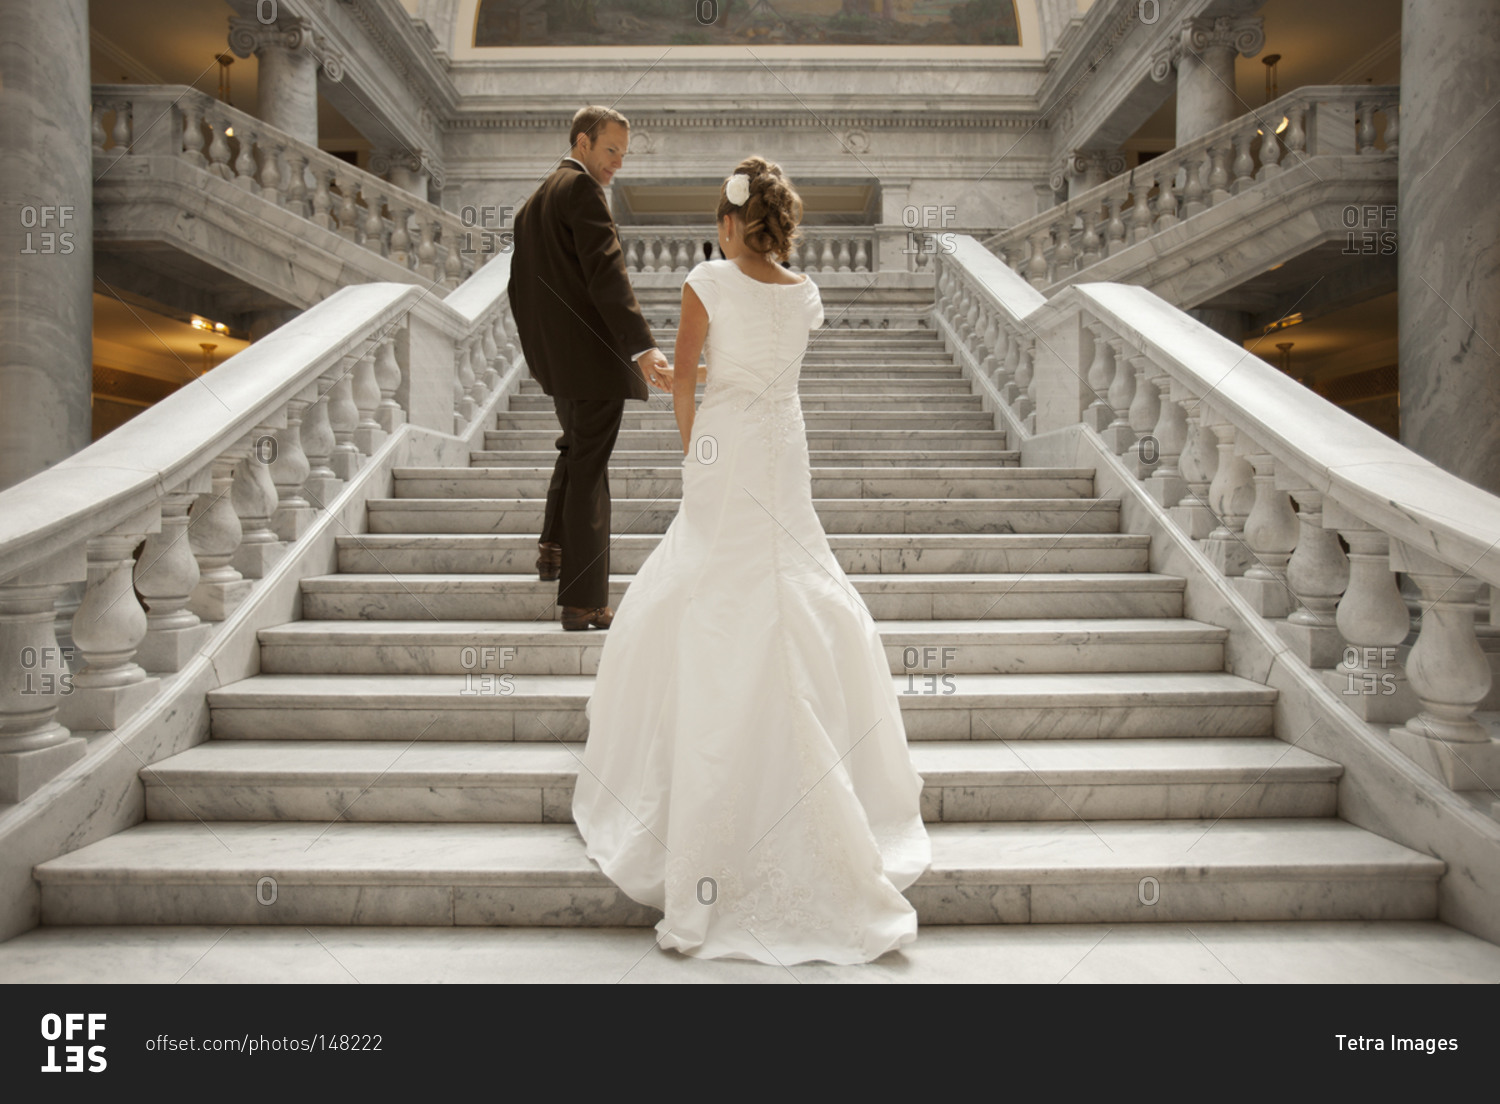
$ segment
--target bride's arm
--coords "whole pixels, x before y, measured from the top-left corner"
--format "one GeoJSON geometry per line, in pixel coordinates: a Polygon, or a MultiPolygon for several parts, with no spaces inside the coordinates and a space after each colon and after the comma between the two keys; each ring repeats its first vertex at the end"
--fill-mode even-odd
{"type": "Polygon", "coordinates": [[[682,439],[684,455],[689,451],[695,413],[696,385],[700,377],[707,378],[698,369],[698,363],[706,337],[709,321],[705,307],[690,285],[684,283],[679,321],[673,359],[673,402],[674,412],[682,439]]]}

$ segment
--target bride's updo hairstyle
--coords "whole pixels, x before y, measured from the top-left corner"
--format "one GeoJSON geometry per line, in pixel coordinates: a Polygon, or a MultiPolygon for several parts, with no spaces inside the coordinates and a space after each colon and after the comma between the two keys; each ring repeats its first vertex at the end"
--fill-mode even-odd
{"type": "Polygon", "coordinates": [[[716,218],[720,220],[732,213],[739,213],[744,221],[745,244],[751,251],[769,255],[785,264],[789,259],[791,249],[797,238],[797,228],[803,213],[802,201],[779,165],[758,156],[751,156],[742,161],[734,171],[749,177],[749,196],[741,206],[733,203],[725,193],[728,181],[722,186],[716,218]]]}

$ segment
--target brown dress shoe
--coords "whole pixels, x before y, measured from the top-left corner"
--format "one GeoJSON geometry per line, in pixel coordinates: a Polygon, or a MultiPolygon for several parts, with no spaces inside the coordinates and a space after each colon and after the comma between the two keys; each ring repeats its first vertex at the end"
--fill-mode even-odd
{"type": "Polygon", "coordinates": [[[609,629],[615,612],[608,606],[591,609],[579,607],[563,606],[561,617],[564,631],[577,631],[595,627],[601,629],[609,629]]]}
{"type": "Polygon", "coordinates": [[[539,556],[536,562],[540,581],[557,581],[560,576],[561,557],[562,553],[561,545],[555,542],[539,542],[539,556]]]}

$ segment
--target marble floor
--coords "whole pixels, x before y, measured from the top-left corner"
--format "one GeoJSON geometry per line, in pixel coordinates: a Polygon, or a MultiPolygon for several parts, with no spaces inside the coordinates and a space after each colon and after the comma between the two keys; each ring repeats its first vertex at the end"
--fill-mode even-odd
{"type": "Polygon", "coordinates": [[[1439,922],[1348,922],[953,926],[924,928],[915,944],[861,968],[811,964],[785,968],[733,961],[699,961],[655,948],[652,929],[249,927],[61,927],[36,929],[0,945],[0,983],[231,983],[252,982],[351,983],[564,982],[605,983],[795,982],[1184,983],[1500,983],[1500,948],[1439,922]]]}

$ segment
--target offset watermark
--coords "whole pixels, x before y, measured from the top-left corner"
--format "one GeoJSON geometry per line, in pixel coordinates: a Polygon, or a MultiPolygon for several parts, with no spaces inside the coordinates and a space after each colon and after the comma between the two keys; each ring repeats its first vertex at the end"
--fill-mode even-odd
{"type": "Polygon", "coordinates": [[[460,651],[460,665],[465,673],[464,687],[459,691],[461,696],[509,696],[515,693],[514,673],[506,670],[517,653],[515,647],[480,646],[464,646],[460,651]]]}
{"type": "Polygon", "coordinates": [[[76,651],[71,647],[47,647],[39,648],[28,646],[21,649],[19,656],[22,673],[22,683],[18,692],[23,695],[54,696],[71,694],[74,690],[73,675],[69,669],[76,651]]]}
{"type": "Polygon", "coordinates": [[[945,670],[956,661],[957,648],[953,646],[930,646],[907,646],[903,648],[903,668],[907,671],[908,686],[901,695],[948,695],[956,693],[954,674],[945,670]],[[919,676],[922,683],[918,687],[919,676]]]}
{"type": "Polygon", "coordinates": [[[1346,205],[1342,212],[1342,224],[1345,229],[1345,241],[1341,253],[1345,255],[1391,255],[1397,251],[1397,207],[1393,205],[1346,205]]]}
{"type": "Polygon", "coordinates": [[[1346,675],[1346,684],[1341,693],[1345,696],[1389,696],[1397,693],[1397,683],[1400,666],[1397,659],[1397,649],[1393,646],[1368,646],[1360,647],[1349,645],[1345,648],[1341,666],[1346,675]]]}
{"type": "Polygon", "coordinates": [[[512,228],[513,207],[501,205],[471,205],[460,208],[459,213],[460,220],[465,229],[459,251],[462,256],[490,255],[513,252],[514,247],[514,232],[512,228]]]}
{"type": "Polygon", "coordinates": [[[909,231],[903,254],[952,254],[956,249],[956,232],[949,232],[942,229],[954,224],[956,217],[956,207],[952,205],[931,205],[925,206],[907,205],[902,210],[902,223],[909,231]]]}
{"type": "Polygon", "coordinates": [[[74,231],[64,228],[76,222],[76,208],[70,205],[25,205],[20,210],[20,224],[25,230],[24,245],[19,251],[21,255],[69,255],[75,251],[74,231]]]}

